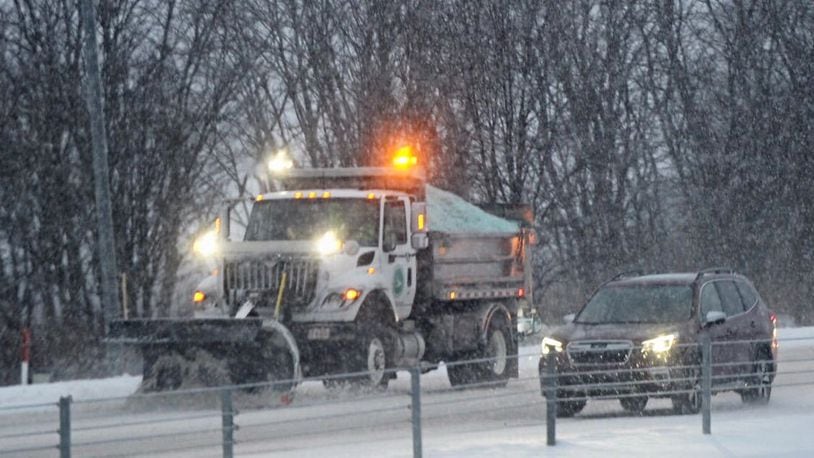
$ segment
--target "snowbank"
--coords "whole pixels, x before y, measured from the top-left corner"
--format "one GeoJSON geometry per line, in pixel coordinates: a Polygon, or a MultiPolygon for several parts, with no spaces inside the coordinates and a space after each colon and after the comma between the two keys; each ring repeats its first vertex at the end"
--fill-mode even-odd
{"type": "MultiPolygon", "coordinates": [[[[37,384],[22,386],[12,386],[0,388],[0,407],[17,406],[52,403],[57,403],[60,397],[67,396],[72,396],[73,400],[84,400],[105,398],[124,397],[135,393],[141,382],[141,376],[124,375],[117,377],[102,379],[93,379],[37,384]]],[[[0,411],[0,414],[15,412],[11,411],[0,411]]]]}

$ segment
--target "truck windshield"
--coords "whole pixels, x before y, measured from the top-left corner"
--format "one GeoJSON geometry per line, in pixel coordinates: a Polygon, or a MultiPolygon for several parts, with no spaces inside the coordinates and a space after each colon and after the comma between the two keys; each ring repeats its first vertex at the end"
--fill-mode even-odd
{"type": "Polygon", "coordinates": [[[692,289],[685,285],[638,285],[634,286],[611,286],[600,289],[585,306],[576,318],[574,322],[590,324],[619,323],[667,323],[684,321],[690,319],[692,304],[692,289]]]}
{"type": "Polygon", "coordinates": [[[271,200],[256,202],[252,209],[244,239],[248,241],[301,241],[317,239],[328,231],[333,231],[337,238],[344,241],[355,240],[362,246],[378,246],[379,208],[379,200],[339,198],[319,199],[293,199],[271,200]]]}

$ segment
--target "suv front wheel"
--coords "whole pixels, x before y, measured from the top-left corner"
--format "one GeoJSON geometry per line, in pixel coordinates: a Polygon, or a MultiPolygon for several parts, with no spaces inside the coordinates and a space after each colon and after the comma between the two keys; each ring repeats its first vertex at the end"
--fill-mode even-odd
{"type": "Polygon", "coordinates": [[[702,399],[700,387],[696,384],[690,392],[678,394],[671,397],[674,412],[677,414],[696,414],[701,410],[702,404],[702,399]]]}

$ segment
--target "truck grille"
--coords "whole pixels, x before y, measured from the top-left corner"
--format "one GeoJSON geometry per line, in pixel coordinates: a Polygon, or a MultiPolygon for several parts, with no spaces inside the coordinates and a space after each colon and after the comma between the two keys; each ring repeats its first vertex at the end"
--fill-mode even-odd
{"type": "Polygon", "coordinates": [[[581,341],[568,344],[567,349],[568,356],[573,365],[613,365],[623,364],[628,361],[633,346],[631,341],[581,341]]]}
{"type": "Polygon", "coordinates": [[[316,288],[318,269],[318,261],[313,259],[296,257],[277,256],[272,258],[231,261],[224,263],[224,286],[228,297],[236,299],[243,295],[237,293],[259,292],[267,299],[266,304],[273,306],[277,298],[284,273],[286,274],[285,288],[283,292],[283,303],[287,306],[305,306],[313,300],[316,288]]]}

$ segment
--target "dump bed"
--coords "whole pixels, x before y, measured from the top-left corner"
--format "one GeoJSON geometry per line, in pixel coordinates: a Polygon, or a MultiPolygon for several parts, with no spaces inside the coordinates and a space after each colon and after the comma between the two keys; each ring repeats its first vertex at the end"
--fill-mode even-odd
{"type": "Polygon", "coordinates": [[[530,232],[517,221],[508,220],[491,214],[453,194],[427,184],[426,195],[430,248],[419,260],[424,265],[422,271],[431,278],[426,284],[432,289],[426,293],[438,300],[467,300],[484,298],[517,297],[530,293],[530,264],[526,253],[530,232]]]}

